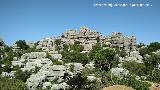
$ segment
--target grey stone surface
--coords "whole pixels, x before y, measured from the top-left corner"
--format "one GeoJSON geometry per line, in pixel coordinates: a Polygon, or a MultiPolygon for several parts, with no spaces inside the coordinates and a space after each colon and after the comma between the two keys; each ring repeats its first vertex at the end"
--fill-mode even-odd
{"type": "Polygon", "coordinates": [[[52,86],[51,82],[44,82],[43,85],[42,89],[47,89],[47,87],[51,87],[52,86]]]}
{"type": "Polygon", "coordinates": [[[70,65],[73,65],[73,69],[74,73],[76,73],[81,72],[84,67],[83,66],[81,63],[68,63],[64,64],[69,68],[72,66],[70,65]]]}
{"type": "Polygon", "coordinates": [[[22,59],[36,59],[45,58],[46,57],[46,53],[44,52],[32,52],[30,53],[26,53],[21,56],[22,59]]]}
{"type": "Polygon", "coordinates": [[[92,69],[96,68],[94,66],[94,62],[90,62],[86,64],[85,67],[92,70],[92,69]]]}
{"type": "Polygon", "coordinates": [[[62,59],[62,55],[60,54],[50,54],[53,59],[57,60],[61,60],[62,59]]]}
{"type": "MultiPolygon", "coordinates": [[[[34,74],[31,75],[29,79],[28,77],[26,84],[28,89],[31,90],[35,90],[38,85],[40,84],[44,84],[44,86],[45,88],[46,84],[44,83],[43,82],[43,81],[48,80],[48,81],[52,81],[56,79],[57,79],[57,82],[62,83],[60,82],[64,81],[65,73],[69,73],[70,72],[66,69],[68,68],[62,65],[54,65],[52,66],[44,67],[40,69],[38,73],[34,74]]],[[[66,87],[62,84],[54,84],[57,85],[58,85],[58,86],[59,87],[57,88],[64,86],[62,87],[66,87]],[[60,87],[59,85],[61,85],[60,87]]],[[[53,87],[51,88],[55,88],[55,86],[51,86],[53,87]]],[[[51,85],[48,83],[47,85],[51,85]]]]}
{"type": "Polygon", "coordinates": [[[1,76],[4,77],[14,77],[15,71],[10,71],[12,72],[2,72],[1,76]]]}
{"type": "Polygon", "coordinates": [[[87,78],[89,81],[93,81],[97,79],[95,76],[91,75],[89,76],[87,76],[87,78]]]}
{"type": "Polygon", "coordinates": [[[129,71],[123,68],[112,68],[111,71],[111,73],[115,76],[120,78],[127,75],[128,73],[129,75],[129,71]]]}
{"type": "Polygon", "coordinates": [[[119,57],[119,61],[122,62],[127,61],[131,61],[139,63],[143,63],[143,58],[139,53],[138,51],[133,51],[128,54],[130,55],[122,58],[123,57],[119,57]]]}
{"type": "Polygon", "coordinates": [[[23,62],[17,61],[10,61],[12,62],[12,66],[19,66],[19,67],[25,64],[21,63],[23,62]]]}

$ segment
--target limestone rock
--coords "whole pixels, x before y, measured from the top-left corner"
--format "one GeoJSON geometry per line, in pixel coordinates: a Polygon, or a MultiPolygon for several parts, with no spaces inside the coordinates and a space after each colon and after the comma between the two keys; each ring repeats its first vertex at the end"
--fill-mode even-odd
{"type": "Polygon", "coordinates": [[[12,71],[10,72],[2,72],[1,76],[4,77],[14,77],[14,75],[16,71],[12,71]]]}
{"type": "Polygon", "coordinates": [[[51,57],[56,60],[61,60],[62,59],[62,55],[60,54],[51,54],[51,57]]]}
{"type": "Polygon", "coordinates": [[[51,82],[45,82],[44,84],[43,82],[43,86],[42,89],[46,89],[48,87],[52,86],[51,82]]]}
{"type": "Polygon", "coordinates": [[[129,75],[129,71],[123,68],[112,68],[111,71],[111,73],[115,76],[120,78],[127,75],[128,73],[129,75]]]}
{"type": "Polygon", "coordinates": [[[26,59],[36,59],[45,58],[46,57],[46,53],[44,52],[33,52],[29,53],[26,53],[21,56],[21,58],[26,59]]]}

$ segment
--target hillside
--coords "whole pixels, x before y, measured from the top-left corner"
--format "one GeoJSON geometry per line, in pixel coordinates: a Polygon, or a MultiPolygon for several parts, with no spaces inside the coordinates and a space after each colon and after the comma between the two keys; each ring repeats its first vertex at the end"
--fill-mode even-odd
{"type": "Polygon", "coordinates": [[[4,40],[0,40],[0,90],[103,90],[150,90],[155,90],[159,87],[153,84],[160,84],[160,42],[151,42],[148,46],[143,43],[138,44],[136,37],[124,35],[119,32],[114,32],[110,35],[105,36],[99,32],[89,29],[85,27],[81,27],[79,31],[73,30],[69,30],[63,33],[58,37],[51,37],[45,38],[36,42],[27,42],[24,40],[20,40],[16,41],[14,45],[10,46],[6,45],[4,40]]]}

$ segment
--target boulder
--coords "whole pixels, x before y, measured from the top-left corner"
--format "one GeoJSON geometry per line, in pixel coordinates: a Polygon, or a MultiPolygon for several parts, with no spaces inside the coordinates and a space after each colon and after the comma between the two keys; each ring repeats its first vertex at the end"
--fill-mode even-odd
{"type": "Polygon", "coordinates": [[[51,57],[56,60],[61,60],[62,59],[62,55],[60,54],[51,54],[51,57]]]}
{"type": "Polygon", "coordinates": [[[51,83],[52,82],[44,82],[43,85],[42,89],[48,89],[46,88],[52,86],[51,83]]]}
{"type": "Polygon", "coordinates": [[[123,68],[112,68],[111,71],[111,73],[115,76],[120,78],[129,74],[129,71],[123,68]]]}

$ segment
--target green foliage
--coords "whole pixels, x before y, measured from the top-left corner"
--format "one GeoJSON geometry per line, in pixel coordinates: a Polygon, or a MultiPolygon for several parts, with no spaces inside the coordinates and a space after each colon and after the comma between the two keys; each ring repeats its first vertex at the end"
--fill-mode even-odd
{"type": "Polygon", "coordinates": [[[58,46],[59,45],[61,44],[61,39],[56,39],[54,43],[58,46]]]}
{"type": "Polygon", "coordinates": [[[160,83],[160,70],[158,69],[154,69],[153,71],[152,69],[152,73],[151,71],[147,78],[148,80],[153,82],[160,83]]]}
{"type": "Polygon", "coordinates": [[[91,74],[95,74],[96,70],[97,69],[92,69],[92,70],[88,68],[85,68],[82,70],[82,74],[86,76],[91,74]]]}
{"type": "Polygon", "coordinates": [[[149,54],[148,48],[146,47],[142,48],[140,48],[139,51],[140,55],[144,57],[146,54],[149,54]]]}
{"type": "Polygon", "coordinates": [[[70,71],[73,72],[74,70],[74,65],[72,63],[70,66],[70,71]]]}
{"type": "Polygon", "coordinates": [[[4,57],[2,61],[3,64],[5,64],[5,67],[3,67],[3,71],[8,72],[10,72],[12,70],[11,67],[11,61],[13,60],[14,54],[13,52],[8,52],[7,55],[8,53],[7,57],[4,57]]]}
{"type": "Polygon", "coordinates": [[[65,44],[63,44],[63,51],[68,51],[69,47],[69,45],[65,44]]]}
{"type": "Polygon", "coordinates": [[[155,52],[160,49],[160,43],[158,42],[154,42],[150,43],[147,47],[142,48],[141,47],[139,51],[141,56],[144,56],[146,54],[152,54],[152,52],[155,52]]]}
{"type": "Polygon", "coordinates": [[[53,60],[52,63],[53,61],[53,65],[62,65],[62,62],[61,62],[57,60],[53,60]]]}
{"type": "Polygon", "coordinates": [[[70,45],[70,50],[76,51],[79,52],[83,51],[83,46],[78,44],[73,44],[75,45],[70,45]]]}
{"type": "Polygon", "coordinates": [[[71,86],[70,89],[71,90],[77,90],[84,89],[86,84],[87,77],[83,77],[81,73],[78,73],[77,75],[72,78],[68,81],[67,80],[67,84],[71,86]]]}
{"type": "Polygon", "coordinates": [[[150,71],[156,68],[158,68],[158,66],[160,63],[160,55],[155,54],[151,54],[151,56],[144,59],[144,62],[146,66],[148,71],[150,71]]]}
{"type": "Polygon", "coordinates": [[[4,51],[0,49],[0,56],[0,60],[4,57],[1,57],[2,56],[6,55],[5,54],[4,51]]]}
{"type": "Polygon", "coordinates": [[[148,48],[149,52],[154,52],[159,49],[160,49],[160,43],[158,42],[152,42],[152,44],[151,42],[149,46],[148,44],[148,48]]]}
{"type": "Polygon", "coordinates": [[[11,72],[13,69],[12,70],[11,65],[6,65],[3,67],[3,71],[6,72],[11,72]]]}
{"type": "Polygon", "coordinates": [[[52,56],[47,52],[46,53],[46,58],[48,58],[52,60],[52,56]]]}
{"type": "Polygon", "coordinates": [[[146,75],[146,68],[144,64],[142,63],[137,63],[133,61],[129,62],[131,61],[125,61],[124,63],[123,61],[122,67],[123,67],[128,70],[129,70],[130,73],[134,75],[134,74],[140,76],[142,76],[146,75]]]}
{"type": "Polygon", "coordinates": [[[76,75],[68,81],[67,80],[67,84],[71,86],[69,89],[70,90],[99,90],[101,85],[100,82],[96,81],[98,80],[92,81],[87,80],[87,77],[82,75],[81,73],[77,73],[77,75],[76,75]]]}
{"type": "Polygon", "coordinates": [[[97,37],[96,39],[98,44],[100,41],[100,37],[97,37]]]}
{"type": "Polygon", "coordinates": [[[103,49],[96,52],[93,58],[94,58],[95,62],[95,67],[101,70],[103,70],[107,71],[112,67],[113,63],[113,61],[114,63],[116,59],[115,58],[115,51],[113,49],[105,48],[107,49],[103,49]]]}
{"type": "Polygon", "coordinates": [[[114,81],[116,81],[115,84],[124,85],[129,86],[137,90],[149,90],[149,88],[151,85],[146,82],[140,81],[135,79],[135,76],[133,76],[129,75],[125,77],[122,79],[118,79],[118,78],[114,81]]]}
{"type": "Polygon", "coordinates": [[[30,77],[31,73],[32,72],[26,71],[24,72],[20,70],[16,71],[15,75],[16,79],[23,80],[21,81],[26,82],[26,80],[30,77]]]}
{"type": "Polygon", "coordinates": [[[20,46],[20,49],[26,50],[30,47],[26,44],[25,40],[18,40],[20,41],[16,41],[15,45],[16,43],[19,48],[20,46]]]}
{"type": "Polygon", "coordinates": [[[137,48],[141,48],[141,47],[145,46],[145,44],[141,42],[141,44],[140,42],[137,46],[137,48]]]}
{"type": "Polygon", "coordinates": [[[76,40],[74,44],[78,44],[78,45],[82,42],[77,41],[76,40]]]}
{"type": "Polygon", "coordinates": [[[7,78],[3,77],[4,78],[0,77],[0,90],[26,90],[25,83],[20,80],[16,79],[7,78]]]}
{"type": "Polygon", "coordinates": [[[95,53],[103,48],[100,43],[98,43],[92,47],[92,49],[89,54],[90,60],[93,61],[94,59],[94,57],[95,53]]]}
{"type": "Polygon", "coordinates": [[[4,51],[5,52],[12,52],[12,51],[11,47],[10,47],[6,45],[5,44],[4,51]]]}
{"type": "Polygon", "coordinates": [[[3,39],[0,38],[0,46],[3,46],[5,44],[3,40],[3,39]]]}
{"type": "Polygon", "coordinates": [[[119,54],[122,58],[123,57],[127,56],[127,54],[125,50],[124,49],[120,51],[119,54]]]}
{"type": "Polygon", "coordinates": [[[88,62],[88,58],[86,54],[85,53],[81,53],[77,51],[67,52],[64,51],[60,54],[62,54],[63,60],[65,63],[70,62],[76,62],[80,63],[85,64],[88,62]]]}

